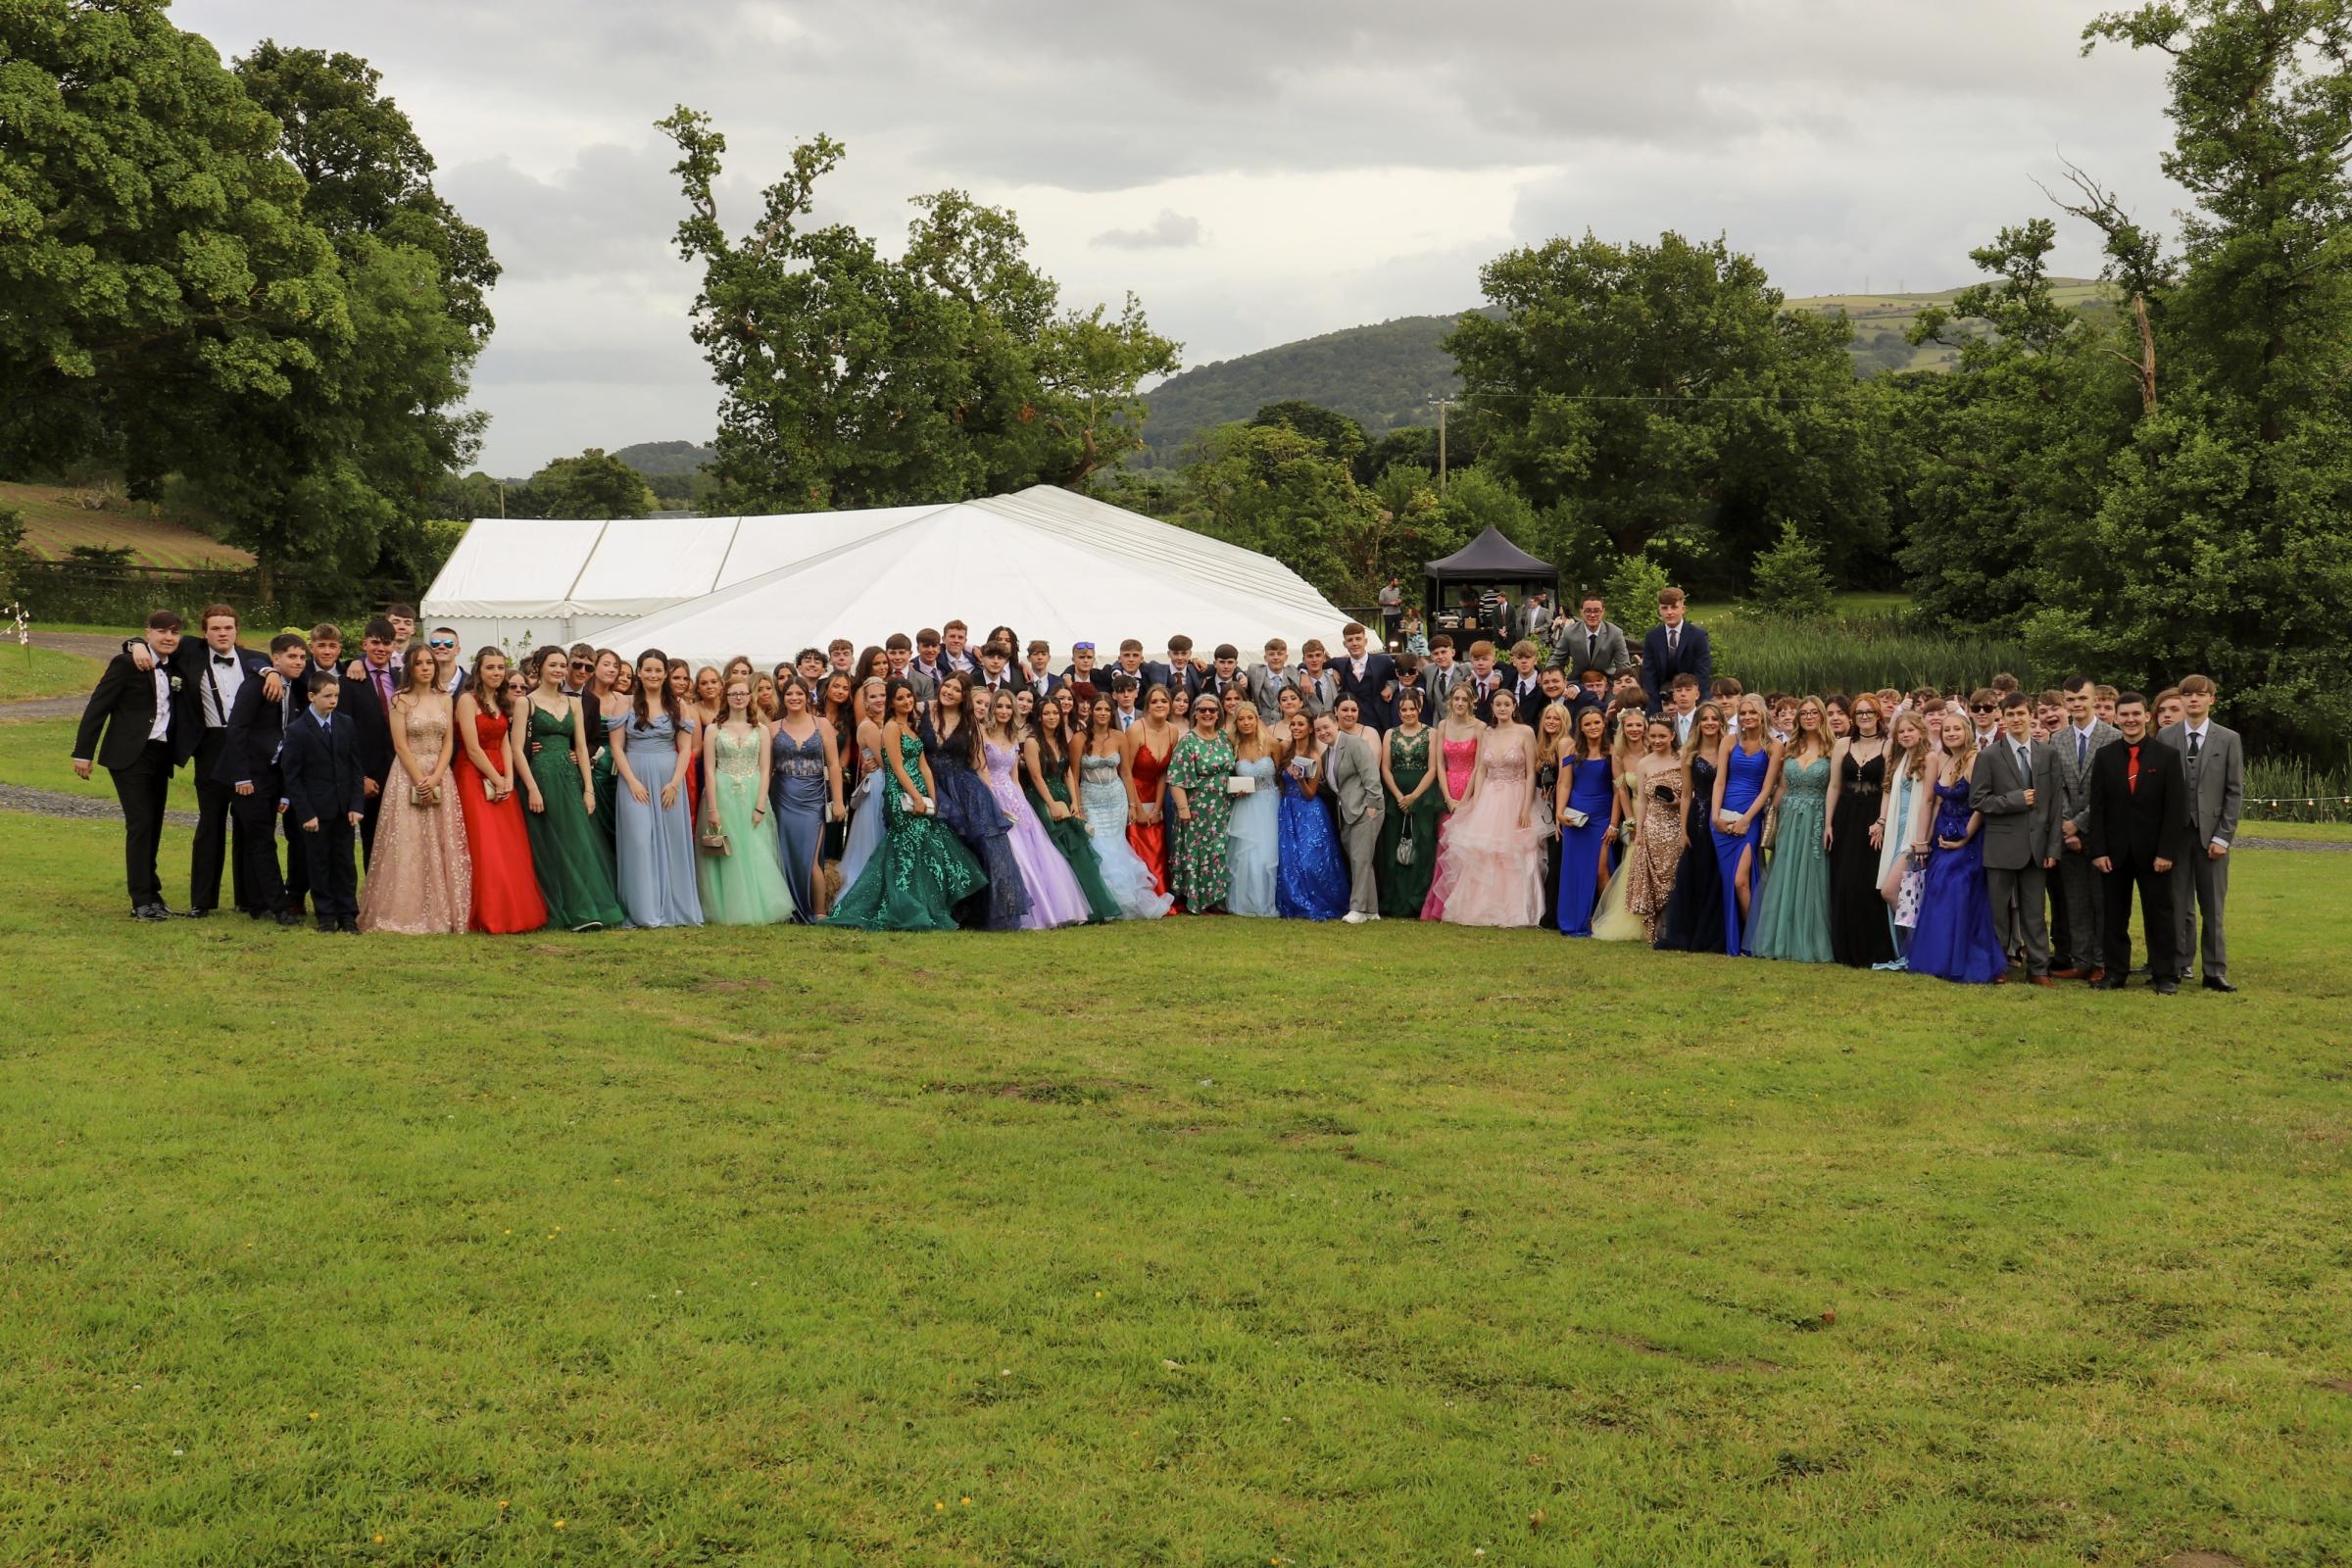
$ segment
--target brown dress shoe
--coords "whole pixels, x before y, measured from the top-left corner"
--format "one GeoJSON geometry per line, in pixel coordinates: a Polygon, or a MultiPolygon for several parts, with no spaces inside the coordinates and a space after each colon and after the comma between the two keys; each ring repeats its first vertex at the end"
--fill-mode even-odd
{"type": "Polygon", "coordinates": [[[2089,977],[2089,973],[2080,968],[2071,966],[2050,971],[2049,977],[2053,980],[2082,980],[2089,977]]]}
{"type": "Polygon", "coordinates": [[[2093,985],[2097,985],[2103,982],[2107,977],[2107,971],[2102,966],[2093,969],[2084,977],[2087,982],[2093,985]]]}
{"type": "Polygon", "coordinates": [[[2003,972],[1995,977],[1992,982],[1995,986],[2008,984],[2010,978],[2008,972],[2003,972]]]}
{"type": "Polygon", "coordinates": [[[2031,984],[2039,987],[2055,987],[2055,977],[2049,975],[2031,976],[2031,984]]]}

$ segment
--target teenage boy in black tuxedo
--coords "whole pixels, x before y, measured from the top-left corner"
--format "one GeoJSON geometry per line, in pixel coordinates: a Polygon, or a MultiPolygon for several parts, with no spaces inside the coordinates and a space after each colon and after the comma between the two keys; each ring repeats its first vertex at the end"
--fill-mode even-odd
{"type": "Polygon", "coordinates": [[[2120,693],[2115,716],[2122,736],[2093,755],[2088,789],[2090,818],[2082,834],[2085,851],[2102,879],[2105,977],[2097,983],[2100,989],[2123,989],[2131,971],[2128,924],[2133,889],[2138,890],[2151,982],[2158,994],[2175,995],[2181,966],[2171,872],[2188,847],[2189,823],[2184,766],[2180,754],[2155,737],[2143,694],[2120,693]]]}
{"type": "Polygon", "coordinates": [[[297,925],[307,890],[303,851],[305,836],[289,821],[287,866],[281,878],[275,848],[278,819],[285,803],[279,758],[286,725],[301,715],[304,708],[295,695],[306,678],[309,654],[303,636],[283,633],[271,640],[270,665],[279,677],[279,696],[271,696],[264,679],[248,679],[239,690],[209,783],[229,793],[236,830],[237,884],[252,901],[247,911],[255,917],[271,916],[281,925],[297,925]]]}
{"type": "Polygon", "coordinates": [[[305,856],[318,930],[357,934],[357,880],[353,860],[353,837],[363,820],[368,778],[360,736],[350,719],[336,711],[345,683],[330,671],[314,671],[308,678],[309,709],[287,724],[278,757],[289,820],[305,835],[305,856]]]}
{"type": "Polygon", "coordinates": [[[362,657],[353,666],[359,674],[344,673],[338,706],[344,720],[354,732],[367,780],[359,841],[364,864],[369,862],[383,787],[395,760],[390,729],[391,703],[400,681],[395,629],[387,617],[369,619],[363,631],[362,657]]]}
{"type": "Polygon", "coordinates": [[[108,767],[124,818],[126,882],[134,918],[159,921],[172,914],[163,900],[157,861],[171,775],[194,750],[179,699],[185,682],[170,665],[180,641],[183,622],[174,612],[159,611],[149,614],[142,640],[150,667],[141,672],[128,653],[119,654],[109,664],[89,699],[77,732],[71,764],[78,778],[89,779],[94,762],[108,767]]]}

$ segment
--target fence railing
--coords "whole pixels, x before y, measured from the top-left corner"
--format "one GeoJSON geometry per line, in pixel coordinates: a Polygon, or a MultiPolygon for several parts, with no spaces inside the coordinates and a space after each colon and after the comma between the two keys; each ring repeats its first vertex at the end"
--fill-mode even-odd
{"type": "Polygon", "coordinates": [[[416,602],[423,585],[395,579],[356,580],[281,572],[265,574],[260,567],[173,569],[70,562],[22,562],[11,573],[11,593],[33,621],[136,624],[156,609],[173,610],[191,621],[210,603],[234,605],[248,633],[324,621],[358,621],[394,602],[416,602]]]}

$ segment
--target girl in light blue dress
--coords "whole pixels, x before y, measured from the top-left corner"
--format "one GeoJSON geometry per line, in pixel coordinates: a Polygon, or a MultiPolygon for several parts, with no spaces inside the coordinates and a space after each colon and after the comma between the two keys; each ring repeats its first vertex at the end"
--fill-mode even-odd
{"type": "Polygon", "coordinates": [[[616,778],[615,842],[618,891],[632,926],[653,927],[703,924],[694,827],[685,781],[693,763],[697,730],[668,688],[666,659],[657,650],[647,650],[638,661],[636,690],[625,712],[608,720],[616,778]]]}
{"type": "Polygon", "coordinates": [[[1226,906],[1229,914],[1276,918],[1280,912],[1277,902],[1280,828],[1279,824],[1278,764],[1267,743],[1255,706],[1248,702],[1237,703],[1233,715],[1233,742],[1236,758],[1235,776],[1253,781],[1249,793],[1233,795],[1228,830],[1228,857],[1231,881],[1226,906]]]}

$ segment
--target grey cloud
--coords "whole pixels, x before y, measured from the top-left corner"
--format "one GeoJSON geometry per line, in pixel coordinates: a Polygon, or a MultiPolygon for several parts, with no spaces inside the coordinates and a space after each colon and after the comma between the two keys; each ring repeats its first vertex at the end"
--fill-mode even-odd
{"type": "Polygon", "coordinates": [[[1196,247],[1203,242],[1202,226],[1199,218],[1163,209],[1153,222],[1144,227],[1106,230],[1094,236],[1090,243],[1094,245],[1128,250],[1177,249],[1196,247]]]}

